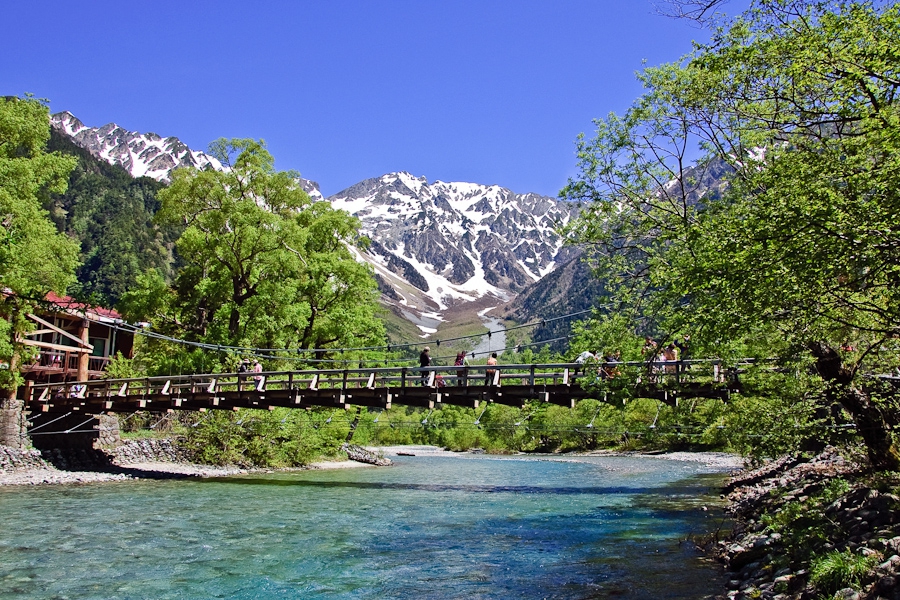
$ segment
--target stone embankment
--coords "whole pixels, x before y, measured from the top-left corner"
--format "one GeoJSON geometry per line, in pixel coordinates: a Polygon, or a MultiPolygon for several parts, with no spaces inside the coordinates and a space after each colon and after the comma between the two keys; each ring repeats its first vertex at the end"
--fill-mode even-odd
{"type": "Polygon", "coordinates": [[[128,480],[133,479],[163,479],[167,478],[229,475],[246,472],[242,469],[191,464],[188,454],[170,439],[145,439],[128,441],[114,449],[101,450],[86,448],[51,449],[42,452],[37,450],[21,450],[0,446],[0,485],[28,485],[128,480]]]}
{"type": "Polygon", "coordinates": [[[48,468],[49,466],[42,458],[40,451],[32,449],[28,450],[22,450],[16,449],[6,446],[0,445],[0,472],[14,472],[35,469],[48,468]]]}
{"type": "Polygon", "coordinates": [[[170,439],[163,438],[159,439],[151,438],[152,439],[130,440],[109,452],[115,457],[115,462],[122,464],[153,462],[191,463],[190,456],[185,450],[170,439]]]}
{"type": "Polygon", "coordinates": [[[900,600],[900,498],[897,494],[900,481],[893,475],[867,473],[861,465],[846,458],[833,448],[809,460],[786,457],[735,477],[726,489],[735,526],[730,540],[719,543],[719,551],[728,571],[730,591],[718,599],[743,599],[803,600],[840,598],[846,600],[900,600]]]}

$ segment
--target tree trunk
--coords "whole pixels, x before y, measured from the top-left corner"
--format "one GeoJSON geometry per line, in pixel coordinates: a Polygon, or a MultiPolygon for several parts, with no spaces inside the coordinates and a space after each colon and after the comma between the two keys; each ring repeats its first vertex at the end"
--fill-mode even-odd
{"type": "Polygon", "coordinates": [[[229,333],[231,342],[235,343],[239,340],[240,326],[240,313],[237,307],[232,307],[229,318],[229,333]]]}
{"type": "Polygon", "coordinates": [[[868,456],[873,467],[877,470],[900,471],[900,454],[893,439],[892,433],[880,407],[875,404],[867,393],[852,386],[842,386],[834,391],[834,399],[847,409],[853,417],[856,423],[858,431],[866,445],[868,456]]]}
{"type": "Polygon", "coordinates": [[[828,384],[826,394],[828,399],[838,403],[848,411],[854,420],[858,431],[864,442],[871,465],[877,470],[900,471],[900,452],[894,442],[891,428],[880,406],[873,402],[869,394],[854,385],[854,371],[843,364],[839,354],[824,342],[818,342],[810,345],[810,349],[816,360],[816,368],[819,374],[828,384]]]}

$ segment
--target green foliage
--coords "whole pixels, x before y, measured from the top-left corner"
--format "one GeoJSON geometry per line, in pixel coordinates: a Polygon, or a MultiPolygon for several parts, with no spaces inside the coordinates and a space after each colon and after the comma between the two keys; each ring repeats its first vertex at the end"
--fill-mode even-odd
{"type": "MultiPolygon", "coordinates": [[[[154,219],[162,226],[184,228],[175,248],[181,265],[171,286],[166,283],[165,274],[151,270],[138,278],[135,287],[121,297],[120,308],[129,319],[151,321],[155,330],[203,344],[292,350],[376,346],[384,342],[384,328],[377,316],[377,286],[369,268],[355,260],[349,246],[364,243],[358,233],[359,221],[343,211],[333,210],[327,202],[313,203],[299,185],[296,173],[274,171],[273,159],[261,142],[243,139],[214,141],[209,151],[225,165],[226,171],[179,169],[173,173],[171,186],[159,193],[161,207],[154,219]]],[[[224,354],[201,361],[196,352],[151,342],[145,350],[154,355],[150,372],[185,372],[204,361],[208,368],[227,368],[235,357],[224,354]]],[[[297,367],[297,362],[265,360],[264,368],[297,367]]],[[[341,356],[348,360],[371,360],[371,352],[341,356]]],[[[316,353],[315,359],[329,358],[327,350],[316,353]]]]}
{"type": "Polygon", "coordinates": [[[588,399],[578,403],[574,409],[541,402],[531,402],[521,409],[493,403],[474,409],[447,405],[435,410],[401,407],[375,412],[363,412],[353,440],[362,444],[385,445],[427,444],[460,451],[478,448],[497,453],[520,452],[562,452],[601,449],[654,450],[693,449],[728,449],[730,441],[728,434],[709,424],[723,422],[726,407],[719,400],[696,400],[677,407],[668,406],[654,400],[642,399],[630,400],[625,404],[588,399]]]}
{"type": "Polygon", "coordinates": [[[30,97],[0,97],[0,288],[4,291],[0,305],[0,359],[12,367],[0,371],[0,388],[13,391],[17,383],[17,365],[22,349],[14,337],[30,328],[24,316],[51,291],[63,293],[73,280],[78,258],[77,244],[57,231],[41,204],[41,196],[65,191],[67,178],[74,165],[73,159],[44,151],[49,135],[49,116],[46,104],[30,97]]]}
{"type": "Polygon", "coordinates": [[[572,330],[574,337],[570,346],[568,354],[571,360],[583,351],[590,351],[601,356],[607,356],[616,351],[621,353],[620,357],[622,361],[634,361],[643,359],[640,352],[643,342],[642,338],[635,333],[634,322],[622,314],[616,314],[600,313],[589,319],[573,323],[572,330]]]}
{"type": "Polygon", "coordinates": [[[897,239],[894,222],[900,194],[900,102],[898,98],[896,41],[900,35],[900,6],[887,3],[827,2],[763,2],[714,33],[712,43],[699,46],[681,62],[647,69],[640,76],[647,90],[626,113],[596,121],[596,137],[578,141],[579,176],[562,191],[565,198],[591,202],[586,211],[567,229],[572,239],[590,247],[596,269],[607,282],[615,312],[634,323],[634,330],[667,339],[680,332],[691,334],[696,354],[725,356],[736,347],[766,348],[772,355],[796,360],[806,356],[826,387],[819,387],[823,401],[841,403],[857,422],[874,465],[892,469],[900,468],[900,455],[884,414],[870,399],[857,374],[894,364],[900,346],[897,239]],[[690,146],[698,139],[705,157],[692,167],[688,159],[690,146]]]}
{"type": "Polygon", "coordinates": [[[192,415],[192,420],[183,429],[185,444],[197,460],[205,464],[232,465],[263,467],[286,467],[303,466],[320,457],[336,456],[348,430],[345,422],[333,422],[327,411],[307,411],[278,408],[272,411],[254,410],[241,410],[236,412],[214,411],[192,415]]]}
{"type": "Polygon", "coordinates": [[[133,359],[126,358],[118,351],[115,356],[111,358],[105,370],[105,377],[109,379],[120,379],[141,377],[144,373],[135,363],[133,359]]]}
{"type": "Polygon", "coordinates": [[[819,589],[828,594],[833,594],[841,589],[849,587],[859,589],[861,585],[861,580],[877,563],[877,557],[856,554],[849,550],[841,551],[836,550],[819,557],[814,557],[810,565],[810,581],[819,589]]]}
{"type": "Polygon", "coordinates": [[[563,356],[556,352],[548,345],[542,345],[535,351],[534,347],[528,347],[523,349],[519,352],[513,354],[508,351],[502,355],[502,359],[511,362],[518,364],[547,364],[557,362],[564,362],[563,356]]]}
{"type": "Polygon", "coordinates": [[[58,228],[80,242],[82,264],[77,271],[78,281],[71,291],[78,298],[104,306],[115,306],[122,294],[135,286],[138,276],[149,269],[157,269],[171,277],[172,249],[180,231],[178,227],[161,227],[153,223],[152,219],[159,206],[156,196],[166,185],[149,178],[133,178],[119,165],[110,165],[77,146],[66,135],[52,130],[48,149],[76,157],[78,162],[69,177],[68,187],[63,193],[50,195],[44,202],[58,228]]]}

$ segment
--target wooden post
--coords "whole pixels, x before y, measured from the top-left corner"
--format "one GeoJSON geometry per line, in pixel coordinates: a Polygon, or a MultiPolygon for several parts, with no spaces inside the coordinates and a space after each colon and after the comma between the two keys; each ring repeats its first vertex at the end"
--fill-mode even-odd
{"type": "MultiPolygon", "coordinates": [[[[77,379],[80,381],[87,381],[89,378],[88,371],[89,367],[90,353],[86,352],[80,352],[78,358],[78,364],[77,379]]],[[[89,343],[89,321],[86,319],[82,319],[79,331],[79,336],[82,342],[86,345],[89,343]]]]}

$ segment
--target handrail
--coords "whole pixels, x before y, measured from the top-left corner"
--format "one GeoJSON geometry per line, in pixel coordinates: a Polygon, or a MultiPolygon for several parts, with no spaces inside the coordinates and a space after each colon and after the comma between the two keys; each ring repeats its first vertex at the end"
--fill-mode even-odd
{"type": "MultiPolygon", "coordinates": [[[[174,390],[190,385],[205,384],[215,379],[218,386],[235,386],[264,378],[266,387],[282,385],[290,380],[292,386],[317,376],[319,385],[341,383],[342,387],[352,384],[367,382],[374,373],[376,383],[391,382],[400,382],[402,387],[411,384],[419,385],[423,373],[451,373],[450,377],[457,378],[460,371],[465,373],[464,377],[483,377],[487,370],[496,370],[504,378],[544,379],[564,376],[559,370],[579,371],[583,373],[604,367],[640,367],[644,368],[707,365],[721,368],[723,361],[719,359],[690,359],[675,361],[590,361],[584,364],[572,362],[558,363],[507,364],[489,365],[438,365],[423,367],[412,366],[400,367],[364,367],[345,369],[322,369],[267,371],[261,373],[249,372],[233,372],[147,376],[143,377],[45,383],[31,383],[31,390],[52,389],[83,384],[90,389],[99,387],[132,390],[169,386],[174,390]]],[[[742,365],[750,361],[740,361],[742,365]]]]}

